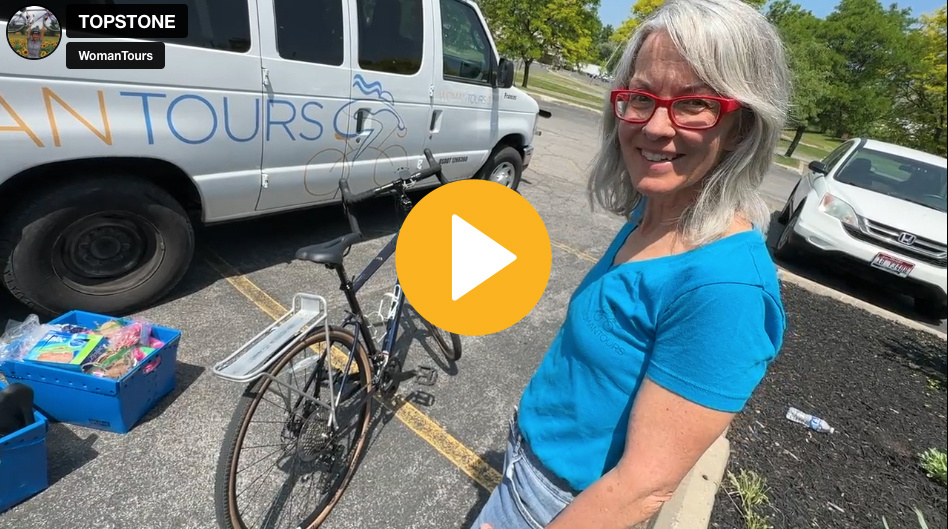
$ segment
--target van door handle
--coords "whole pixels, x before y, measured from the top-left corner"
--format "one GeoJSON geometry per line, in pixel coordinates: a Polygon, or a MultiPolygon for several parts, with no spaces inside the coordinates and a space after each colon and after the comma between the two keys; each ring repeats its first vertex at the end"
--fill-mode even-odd
{"type": "Polygon", "coordinates": [[[437,109],[433,111],[432,115],[429,129],[430,133],[438,133],[440,129],[443,110],[437,109]]]}
{"type": "Polygon", "coordinates": [[[365,117],[369,110],[370,109],[364,108],[358,109],[355,114],[356,122],[356,134],[362,134],[364,127],[365,117]]]}

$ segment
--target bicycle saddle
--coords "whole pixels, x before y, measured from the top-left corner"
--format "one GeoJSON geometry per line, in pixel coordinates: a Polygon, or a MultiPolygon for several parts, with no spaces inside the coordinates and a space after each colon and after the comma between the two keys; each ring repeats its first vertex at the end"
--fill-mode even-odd
{"type": "Polygon", "coordinates": [[[350,233],[336,239],[323,243],[316,244],[301,248],[295,254],[295,259],[311,261],[315,263],[331,265],[341,265],[344,255],[351,246],[362,239],[361,235],[354,233],[350,233]]]}

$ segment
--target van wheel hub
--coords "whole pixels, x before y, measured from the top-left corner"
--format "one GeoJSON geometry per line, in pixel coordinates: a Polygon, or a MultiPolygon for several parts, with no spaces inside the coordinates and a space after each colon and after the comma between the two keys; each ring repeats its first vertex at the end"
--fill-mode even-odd
{"type": "Polygon", "coordinates": [[[129,219],[113,215],[97,215],[80,220],[66,229],[61,240],[63,263],[78,277],[88,279],[107,279],[121,276],[137,268],[144,259],[147,247],[146,238],[137,224],[129,219]]]}
{"type": "Polygon", "coordinates": [[[495,167],[491,173],[490,180],[509,187],[514,175],[514,166],[508,162],[503,162],[495,167]]]}

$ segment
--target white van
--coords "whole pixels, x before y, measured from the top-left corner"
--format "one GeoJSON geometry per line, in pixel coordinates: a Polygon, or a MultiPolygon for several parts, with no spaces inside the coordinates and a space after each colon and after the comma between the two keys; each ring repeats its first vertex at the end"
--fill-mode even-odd
{"type": "MultiPolygon", "coordinates": [[[[154,303],[171,289],[187,271],[194,249],[192,222],[211,224],[338,202],[337,183],[345,172],[355,194],[423,166],[425,147],[432,150],[449,180],[490,177],[515,189],[531,158],[539,111],[537,101],[513,86],[513,63],[500,58],[481,12],[470,0],[180,0],[188,5],[189,34],[187,38],[167,40],[165,69],[67,70],[68,27],[56,51],[39,60],[27,60],[0,44],[0,269],[6,287],[34,311],[53,314],[72,309],[122,314],[154,303]]],[[[49,0],[43,6],[65,22],[67,1],[49,0]]],[[[5,28],[13,13],[0,13],[0,27],[5,28]]],[[[68,4],[100,2],[96,0],[68,0],[68,4]]],[[[139,0],[120,0],[114,3],[152,3],[139,0]]]]}

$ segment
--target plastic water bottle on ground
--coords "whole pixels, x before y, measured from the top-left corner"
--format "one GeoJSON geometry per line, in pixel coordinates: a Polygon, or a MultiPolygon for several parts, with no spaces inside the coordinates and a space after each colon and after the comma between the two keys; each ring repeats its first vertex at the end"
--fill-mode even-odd
{"type": "Polygon", "coordinates": [[[786,414],[787,419],[805,426],[815,431],[823,433],[834,433],[835,429],[828,424],[825,420],[810,414],[805,413],[795,408],[791,407],[786,414]]]}

